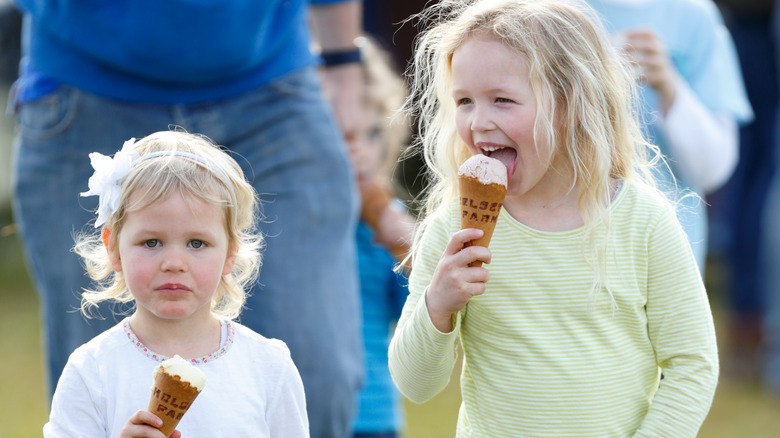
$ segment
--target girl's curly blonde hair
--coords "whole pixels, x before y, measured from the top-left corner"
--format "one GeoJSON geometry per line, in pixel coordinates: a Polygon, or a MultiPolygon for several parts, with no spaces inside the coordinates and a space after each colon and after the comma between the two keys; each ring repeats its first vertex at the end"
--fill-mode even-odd
{"type": "MultiPolygon", "coordinates": [[[[118,239],[127,213],[140,210],[174,193],[192,197],[224,208],[226,232],[228,236],[229,252],[237,254],[232,273],[222,276],[211,302],[211,309],[219,318],[232,319],[237,318],[245,304],[248,285],[256,279],[261,263],[261,251],[265,241],[255,228],[259,207],[258,197],[236,161],[221,148],[204,136],[178,131],[162,131],[150,135],[135,143],[134,149],[140,156],[127,174],[119,182],[121,193],[118,207],[101,228],[110,230],[107,244],[118,247],[118,239]]],[[[110,300],[121,303],[128,303],[134,300],[122,272],[114,272],[103,238],[102,230],[98,233],[82,233],[77,236],[74,251],[82,257],[88,274],[99,286],[93,290],[85,290],[82,295],[81,311],[90,317],[99,303],[110,300]]]]}

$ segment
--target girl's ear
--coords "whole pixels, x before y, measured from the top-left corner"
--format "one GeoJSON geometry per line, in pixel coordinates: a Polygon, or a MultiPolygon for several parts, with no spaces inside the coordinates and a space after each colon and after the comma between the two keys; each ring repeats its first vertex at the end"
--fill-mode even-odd
{"type": "Polygon", "coordinates": [[[118,251],[113,243],[111,236],[112,233],[110,227],[104,227],[102,230],[101,237],[109,257],[112,267],[115,272],[121,272],[122,270],[121,260],[118,251]]]}
{"type": "Polygon", "coordinates": [[[224,264],[222,274],[223,276],[228,275],[232,272],[237,256],[238,248],[231,245],[231,247],[228,251],[227,257],[224,264]]]}

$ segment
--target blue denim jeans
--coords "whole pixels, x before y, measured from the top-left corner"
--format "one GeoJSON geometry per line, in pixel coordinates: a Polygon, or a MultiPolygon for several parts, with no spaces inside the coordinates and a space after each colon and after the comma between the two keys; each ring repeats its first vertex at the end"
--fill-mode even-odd
{"type": "Polygon", "coordinates": [[[79,313],[80,291],[91,284],[77,256],[71,252],[75,232],[91,231],[97,199],[80,197],[92,172],[88,152],[97,151],[110,156],[130,137],[140,138],[174,124],[194,133],[201,133],[230,149],[261,197],[263,219],[258,226],[267,238],[259,280],[239,321],[265,336],[285,340],[304,382],[312,437],[347,437],[363,370],[362,349],[354,237],[358,208],[358,199],[342,138],[326,103],[322,100],[317,71],[310,68],[289,74],[253,92],[218,101],[184,105],[139,104],[105,99],[65,86],[40,99],[18,107],[18,135],[15,146],[14,211],[40,297],[50,387],[54,387],[71,351],[122,319],[109,305],[100,309],[105,319],[86,319],[79,313]]]}

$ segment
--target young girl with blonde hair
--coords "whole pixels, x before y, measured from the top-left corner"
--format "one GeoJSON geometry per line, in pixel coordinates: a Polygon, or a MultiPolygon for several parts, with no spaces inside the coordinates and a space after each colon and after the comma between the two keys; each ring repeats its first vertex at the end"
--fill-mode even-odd
{"type": "Polygon", "coordinates": [[[235,160],[203,136],[171,131],[154,133],[138,141],[130,140],[111,158],[98,153],[89,154],[95,171],[83,196],[100,196],[96,226],[101,233],[80,235],[74,250],[83,257],[88,273],[101,287],[83,293],[82,310],[86,315],[101,301],[135,304],[133,314],[72,353],[55,390],[49,422],[44,427],[45,437],[164,437],[158,429],[163,422],[147,409],[153,369],[162,361],[177,354],[197,366],[207,377],[205,387],[182,419],[174,436],[263,436],[270,437],[309,436],[302,382],[285,343],[264,337],[232,320],[238,317],[246,297],[245,289],[257,276],[263,237],[255,231],[258,209],[258,198],[235,160]]]}
{"type": "Polygon", "coordinates": [[[635,93],[630,72],[609,43],[591,10],[585,4],[551,0],[487,0],[474,3],[443,1],[422,15],[435,23],[422,35],[415,55],[413,93],[406,106],[421,119],[421,143],[432,182],[413,250],[410,293],[390,347],[390,370],[399,389],[413,402],[424,402],[446,387],[461,342],[464,354],[457,436],[573,436],[584,437],[695,436],[710,406],[718,376],[717,352],[711,310],[692,252],[671,205],[652,183],[652,165],[663,165],[654,148],[644,140],[635,118],[635,93]],[[507,166],[508,190],[489,249],[465,244],[481,236],[481,230],[460,228],[457,186],[458,166],[472,154],[484,154],[500,160],[507,166]],[[469,267],[476,259],[488,264],[482,267],[469,267]]]}

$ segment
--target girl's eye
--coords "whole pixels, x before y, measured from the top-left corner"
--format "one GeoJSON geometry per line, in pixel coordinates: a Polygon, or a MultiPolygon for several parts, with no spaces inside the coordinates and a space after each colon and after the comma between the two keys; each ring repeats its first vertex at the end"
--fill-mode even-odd
{"type": "Polygon", "coordinates": [[[462,98],[457,100],[457,105],[469,104],[472,103],[472,99],[468,98],[462,98]]]}
{"type": "Polygon", "coordinates": [[[193,240],[190,242],[190,246],[196,249],[203,247],[206,244],[202,241],[198,240],[193,240]]]}
{"type": "Polygon", "coordinates": [[[496,102],[501,103],[512,103],[513,101],[511,99],[505,98],[496,98],[496,102]]]}
{"type": "Polygon", "coordinates": [[[368,136],[371,140],[375,140],[380,139],[383,137],[383,129],[380,127],[374,127],[369,131],[368,136]]]}
{"type": "Polygon", "coordinates": [[[159,246],[160,243],[159,240],[153,239],[151,239],[144,242],[144,246],[148,247],[149,248],[153,248],[159,246]]]}

